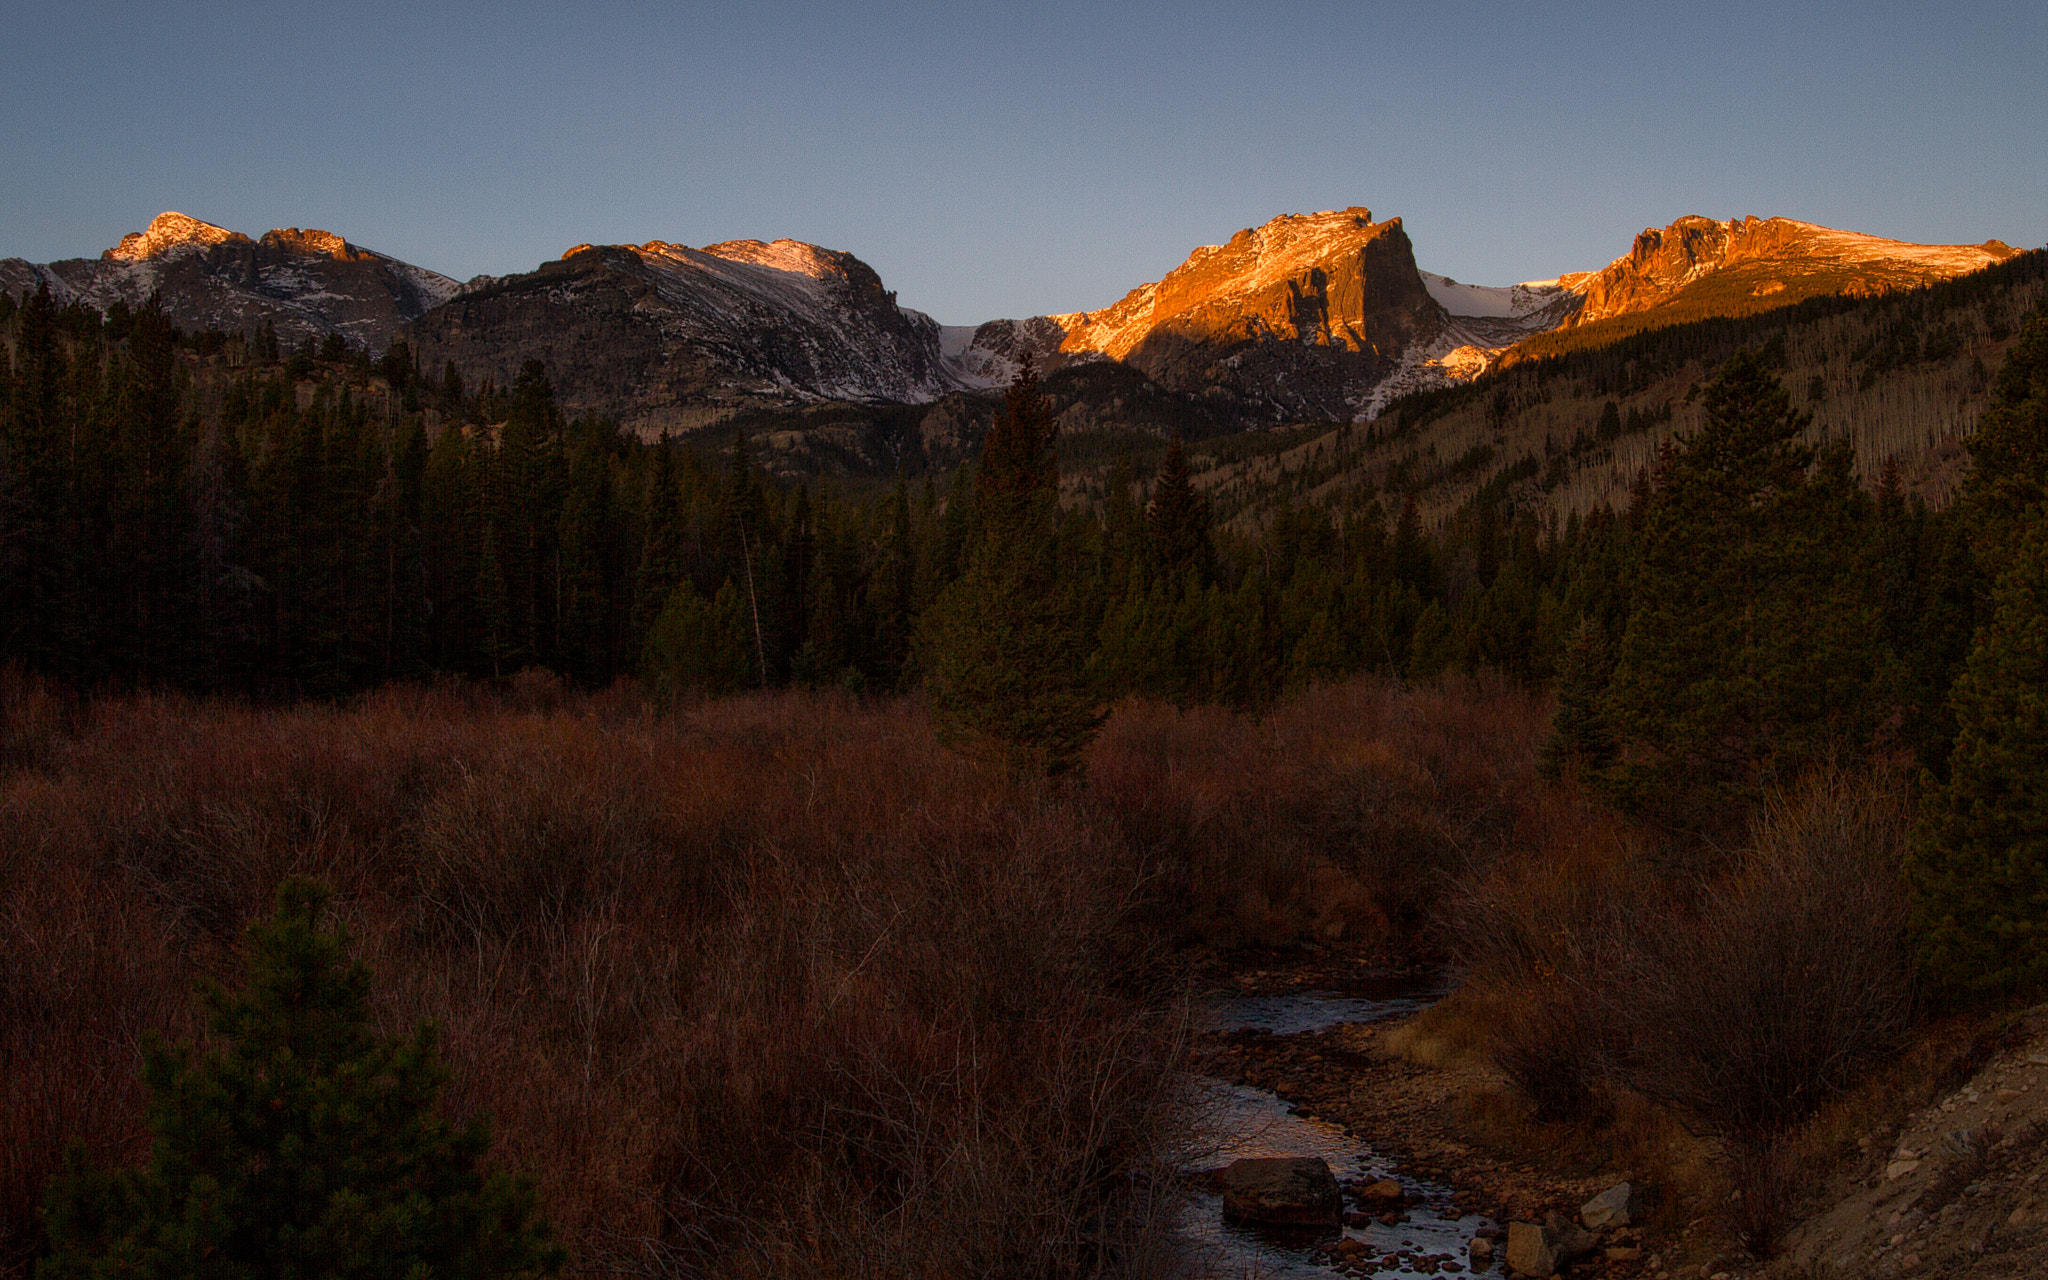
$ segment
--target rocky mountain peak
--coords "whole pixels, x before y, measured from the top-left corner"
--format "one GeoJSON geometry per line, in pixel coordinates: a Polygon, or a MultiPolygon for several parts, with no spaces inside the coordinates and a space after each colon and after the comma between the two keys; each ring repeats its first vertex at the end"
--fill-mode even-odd
{"type": "Polygon", "coordinates": [[[782,237],[769,243],[752,239],[728,241],[705,246],[701,252],[732,261],[748,263],[809,276],[820,280],[847,277],[850,265],[859,263],[853,255],[782,237]]]}
{"type": "Polygon", "coordinates": [[[261,245],[278,251],[304,257],[324,257],[342,261],[355,261],[366,253],[339,236],[325,230],[313,229],[302,230],[293,227],[270,230],[261,239],[261,245]]]}
{"type": "Polygon", "coordinates": [[[1580,324],[1657,307],[1712,284],[1719,292],[1769,298],[1778,306],[1821,293],[1871,293],[1913,287],[1985,267],[2011,256],[2014,251],[1996,240],[1979,245],[1921,245],[1835,229],[1793,219],[1745,217],[1723,221],[1689,214],[1662,228],[1649,228],[1638,234],[1629,252],[1592,276],[1584,286],[1585,304],[1571,322],[1580,324]]]}
{"type": "Polygon", "coordinates": [[[1354,207],[1339,211],[1281,215],[1256,228],[1243,228],[1222,245],[1201,246],[1161,281],[1138,288],[1104,311],[1053,317],[1068,331],[1062,350],[1128,358],[1164,327],[1214,341],[1230,330],[1242,339],[1257,334],[1365,349],[1379,345],[1380,334],[1367,335],[1367,313],[1410,305],[1426,308],[1428,300],[1398,218],[1374,224],[1369,208],[1354,207]]]}
{"type": "Polygon", "coordinates": [[[18,294],[47,286],[56,298],[104,311],[119,303],[133,307],[156,295],[175,322],[188,329],[247,334],[272,325],[282,342],[295,343],[336,333],[361,348],[381,349],[403,324],[452,297],[460,286],[439,274],[349,243],[342,236],[320,229],[275,228],[259,240],[170,210],[99,256],[40,264],[0,258],[0,291],[18,294]]]}
{"type": "Polygon", "coordinates": [[[249,243],[246,236],[174,211],[166,211],[156,216],[145,231],[127,233],[116,247],[104,250],[102,260],[133,262],[162,258],[177,258],[200,252],[224,243],[249,243]]]}

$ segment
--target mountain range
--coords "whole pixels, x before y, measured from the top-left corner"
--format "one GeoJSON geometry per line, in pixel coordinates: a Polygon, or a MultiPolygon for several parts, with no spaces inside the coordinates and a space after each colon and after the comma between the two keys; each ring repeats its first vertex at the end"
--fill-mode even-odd
{"type": "Polygon", "coordinates": [[[874,270],[852,254],[785,239],[711,244],[580,245],[529,273],[458,282],[318,230],[275,229],[257,239],[173,212],[96,258],[42,264],[0,259],[0,290],[20,294],[46,285],[57,298],[104,310],[157,294],[181,326],[247,333],[269,324],[287,346],[333,334],[373,352],[402,337],[429,372],[452,363],[470,383],[508,384],[526,359],[543,359],[565,407],[610,415],[642,435],[693,429],[742,411],[832,404],[922,404],[1007,383],[1027,355],[1044,371],[1116,361],[1206,416],[1245,425],[1368,420],[1398,395],[1464,382],[1495,365],[1707,315],[1737,315],[1825,294],[1879,294],[1973,272],[2018,252],[1995,240],[1972,246],[1919,246],[1782,218],[1684,219],[1642,232],[1628,251],[1601,269],[1503,287],[1473,286],[1418,269],[1403,223],[1360,208],[1281,216],[1193,252],[1180,267],[1101,310],[947,327],[899,303],[874,270]]]}
{"type": "Polygon", "coordinates": [[[448,277],[357,246],[326,230],[272,229],[257,240],[173,211],[158,215],[144,232],[129,234],[99,257],[35,265],[18,258],[0,259],[0,291],[22,295],[46,284],[59,303],[77,302],[104,312],[119,303],[133,308],[160,292],[166,311],[183,327],[249,333],[269,323],[285,344],[338,333],[356,346],[382,349],[404,325],[452,298],[462,286],[448,277]]]}

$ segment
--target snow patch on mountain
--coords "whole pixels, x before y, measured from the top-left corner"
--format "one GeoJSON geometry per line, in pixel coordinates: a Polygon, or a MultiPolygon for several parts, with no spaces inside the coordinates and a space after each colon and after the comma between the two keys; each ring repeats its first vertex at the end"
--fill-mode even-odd
{"type": "Polygon", "coordinates": [[[1431,272],[1419,271],[1427,291],[1452,317],[1514,320],[1530,331],[1555,327],[1573,311],[1584,284],[1594,276],[1591,272],[1574,273],[1557,279],[1525,282],[1507,286],[1485,286],[1465,284],[1431,272]]]}
{"type": "Polygon", "coordinates": [[[696,347],[761,390],[803,401],[843,400],[927,403],[957,388],[944,372],[939,325],[927,315],[897,306],[873,271],[853,255],[791,240],[726,242],[697,249],[661,241],[583,250],[605,254],[606,265],[640,276],[653,285],[662,305],[637,305],[673,344],[696,347]]]}
{"type": "Polygon", "coordinates": [[[811,244],[784,238],[769,242],[754,240],[730,241],[704,246],[703,253],[737,262],[742,262],[819,279],[843,275],[845,269],[832,252],[811,244]]]}
{"type": "Polygon", "coordinates": [[[1926,266],[1945,275],[1957,275],[1977,270],[2010,257],[2014,251],[1996,239],[1977,245],[1923,245],[1841,230],[1786,218],[1787,223],[1805,233],[1812,250],[1846,264],[1876,264],[1890,262],[1908,262],[1926,266]]]}
{"type": "Polygon", "coordinates": [[[1023,320],[1001,319],[974,326],[945,326],[940,331],[940,355],[944,369],[956,386],[968,390],[986,390],[1008,386],[1021,370],[1026,355],[1040,375],[1066,364],[1106,359],[1106,355],[1093,351],[1061,351],[1075,315],[1036,316],[1023,320]]]}
{"type": "Polygon", "coordinates": [[[248,237],[174,211],[165,211],[154,218],[145,231],[127,233],[117,246],[104,251],[102,259],[121,262],[140,262],[157,258],[179,258],[202,252],[216,245],[233,240],[246,241],[248,237]]]}

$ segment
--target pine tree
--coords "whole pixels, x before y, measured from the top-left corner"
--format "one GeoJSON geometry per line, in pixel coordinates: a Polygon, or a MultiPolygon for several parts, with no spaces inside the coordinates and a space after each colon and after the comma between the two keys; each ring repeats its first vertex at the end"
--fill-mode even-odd
{"type": "Polygon", "coordinates": [[[958,750],[998,757],[1013,776],[1057,775],[1072,769],[1102,719],[1083,674],[1084,650],[1071,581],[1059,574],[1057,469],[1054,449],[1057,427],[1028,362],[1006,392],[1005,404],[987,433],[976,487],[972,533],[965,536],[963,572],[943,589],[926,618],[926,640],[933,720],[943,740],[958,750]]]}
{"type": "Polygon", "coordinates": [[[1583,619],[1574,632],[1559,669],[1557,683],[1557,704],[1551,735],[1542,748],[1541,767],[1546,776],[1555,776],[1573,769],[1596,772],[1611,763],[1615,754],[1615,738],[1607,721],[1603,704],[1609,674],[1608,649],[1604,632],[1593,619],[1583,619]]]}
{"type": "Polygon", "coordinates": [[[1215,552],[1210,533],[1210,515],[1206,500],[1194,489],[1182,439],[1177,433],[1161,463],[1147,516],[1158,573],[1175,595],[1206,586],[1215,574],[1215,552]]]}
{"type": "Polygon", "coordinates": [[[883,505],[878,553],[867,595],[876,622],[874,666],[885,688],[900,687],[909,668],[917,571],[917,549],[913,533],[910,498],[905,477],[899,472],[894,490],[883,505]]]}
{"type": "Polygon", "coordinates": [[[482,532],[481,549],[478,556],[474,594],[479,630],[479,654],[495,678],[504,675],[507,662],[514,656],[512,641],[514,626],[506,578],[496,551],[497,538],[494,526],[486,523],[482,532]]]}
{"type": "Polygon", "coordinates": [[[686,693],[732,693],[755,682],[756,660],[744,597],[728,578],[709,601],[697,593],[687,580],[675,588],[647,634],[641,653],[639,671],[659,702],[669,703],[686,693]]]}
{"type": "Polygon", "coordinates": [[[1972,465],[1958,499],[1973,529],[1980,563],[1997,564],[2001,548],[2016,539],[2019,525],[2048,499],[2048,298],[2026,320],[1996,380],[1992,402],[1983,413],[1969,442],[1972,465]]]}
{"type": "Polygon", "coordinates": [[[683,577],[682,546],[682,521],[679,482],[674,463],[674,449],[666,430],[652,450],[653,462],[647,474],[643,505],[641,555],[636,569],[632,626],[634,636],[644,638],[683,577]]]}
{"type": "Polygon", "coordinates": [[[1867,544],[1868,501],[1855,486],[1845,441],[1818,451],[1799,439],[1808,421],[1757,357],[1742,350],[1729,359],[1704,391],[1707,425],[1666,450],[1655,486],[1644,499],[1639,561],[1609,705],[1619,734],[1636,748],[1638,761],[1690,786],[1729,787],[1746,795],[1772,771],[1795,765],[1831,731],[1846,731],[1871,665],[1876,612],[1860,557],[1867,544]]]}
{"type": "MultiPolygon", "coordinates": [[[[2048,983],[2048,697],[2048,434],[2048,302],[2028,318],[1998,377],[1993,397],[1970,444],[1973,461],[1958,502],[1959,526],[1943,562],[2003,566],[1948,702],[1957,728],[1944,782],[1930,771],[1908,871],[1914,897],[1914,929],[1922,971],[1942,990],[1989,993],[2037,989],[2048,983]],[[1954,546],[1965,532],[1971,547],[1954,546]]],[[[1969,594],[1953,572],[1935,573],[1923,627],[1935,638],[1971,612],[1969,594]]]]}
{"type": "Polygon", "coordinates": [[[1940,989],[1993,994],[2048,986],[2048,513],[2037,507],[2031,519],[2010,528],[2019,541],[1991,599],[1991,618],[1979,631],[1951,698],[1958,725],[1946,786],[1927,778],[1925,803],[1907,869],[1914,896],[1914,929],[1922,971],[1940,989]]]}
{"type": "Polygon", "coordinates": [[[370,1025],[368,970],[348,957],[347,934],[318,922],[327,891],[310,881],[292,880],[279,887],[277,913],[249,930],[243,990],[203,989],[213,1028],[226,1047],[202,1055],[152,1041],[144,1050],[153,1146],[146,1168],[108,1172],[90,1169],[76,1149],[47,1193],[47,1220],[53,1251],[37,1271],[42,1280],[320,1276],[363,1280],[535,1276],[557,1272],[565,1258],[537,1213],[531,1184],[479,1166],[490,1145],[480,1122],[458,1130],[434,1112],[445,1077],[429,1025],[402,1039],[379,1036],[370,1025]]]}

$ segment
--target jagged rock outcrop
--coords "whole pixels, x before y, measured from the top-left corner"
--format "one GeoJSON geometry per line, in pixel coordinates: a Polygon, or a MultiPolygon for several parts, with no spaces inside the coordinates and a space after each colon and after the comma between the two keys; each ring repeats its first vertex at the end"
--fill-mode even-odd
{"type": "Polygon", "coordinates": [[[463,293],[407,328],[426,368],[452,361],[468,380],[508,384],[525,359],[546,361],[559,398],[571,411],[605,412],[639,433],[690,429],[734,409],[835,400],[901,403],[927,403],[957,387],[943,363],[939,326],[927,316],[901,308],[873,270],[852,255],[790,240],[745,241],[696,248],[656,241],[641,245],[580,246],[531,273],[498,279],[463,293]]]}
{"type": "Polygon", "coordinates": [[[247,333],[272,323],[285,345],[337,332],[358,347],[381,351],[402,325],[452,297],[460,286],[448,277],[351,244],[331,232],[293,228],[270,231],[258,240],[173,211],[155,217],[145,231],[130,233],[98,258],[35,264],[16,258],[0,260],[0,289],[20,296],[46,283],[60,302],[77,301],[105,312],[118,301],[134,308],[158,291],[167,312],[181,327],[247,333]]]}
{"type": "Polygon", "coordinates": [[[1067,357],[1098,355],[1126,361],[1166,387],[1225,400],[1267,420],[1314,418],[1348,420],[1359,415],[1408,350],[1442,336],[1448,313],[1428,294],[1399,218],[1375,223],[1368,209],[1283,216],[1239,232],[1223,245],[1202,247],[1162,280],[1139,287],[1104,311],[1050,317],[1064,332],[1059,351],[1067,357]]]}
{"type": "Polygon", "coordinates": [[[1629,253],[1587,278],[1580,287],[1585,303],[1565,323],[1581,325],[1617,316],[1692,304],[1691,308],[1721,313],[1746,298],[1766,299],[1774,307],[1825,294],[1867,295],[1932,283],[2003,261],[2018,251],[1994,239],[1979,245],[1918,245],[1824,227],[1785,218],[1717,220],[1687,215],[1662,228],[1649,228],[1638,235],[1629,253]]]}

